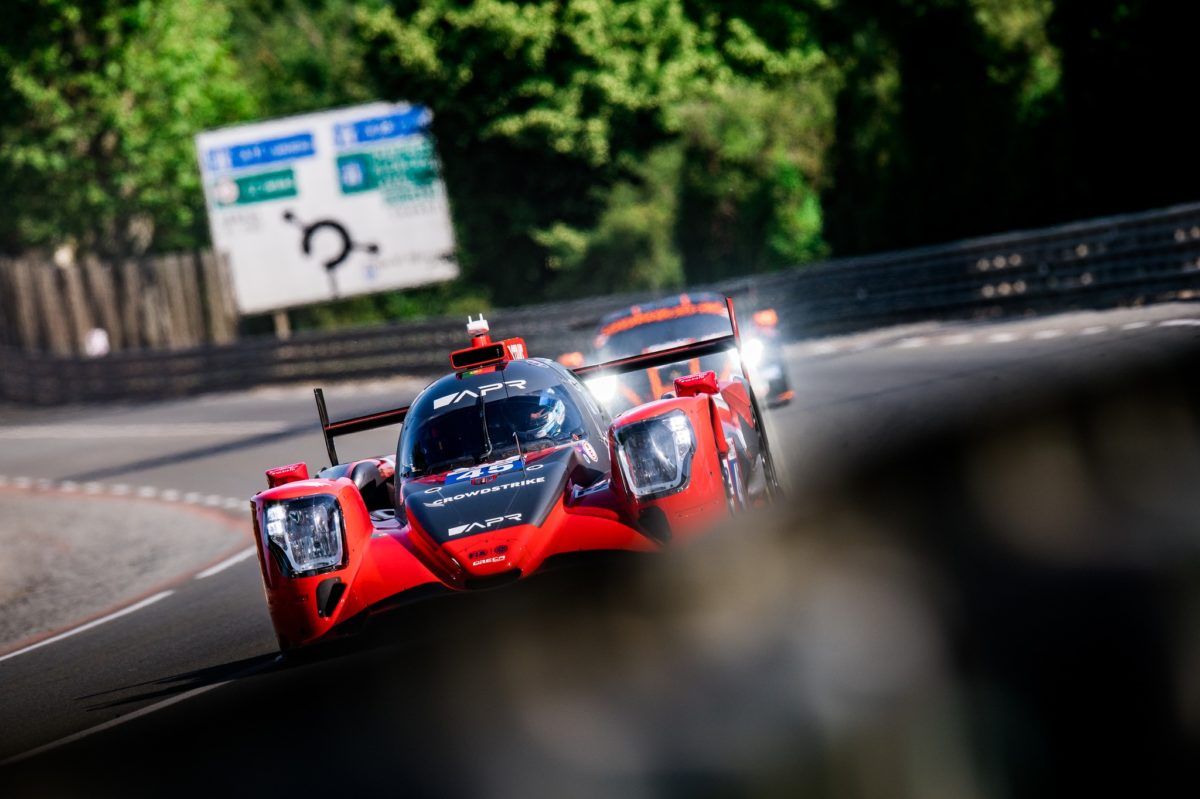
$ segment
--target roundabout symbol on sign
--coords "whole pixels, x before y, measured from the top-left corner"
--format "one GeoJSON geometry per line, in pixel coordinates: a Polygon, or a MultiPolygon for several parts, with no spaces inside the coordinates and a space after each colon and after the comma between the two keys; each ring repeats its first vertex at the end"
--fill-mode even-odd
{"type": "Polygon", "coordinates": [[[356,250],[374,254],[379,253],[379,246],[373,243],[366,244],[354,242],[345,225],[335,219],[321,219],[306,225],[298,219],[292,211],[285,211],[283,215],[284,220],[298,226],[302,232],[301,249],[306,256],[311,256],[313,241],[318,233],[327,230],[336,235],[339,245],[334,255],[322,262],[328,276],[333,297],[337,298],[339,294],[335,277],[335,269],[341,264],[356,250]]]}

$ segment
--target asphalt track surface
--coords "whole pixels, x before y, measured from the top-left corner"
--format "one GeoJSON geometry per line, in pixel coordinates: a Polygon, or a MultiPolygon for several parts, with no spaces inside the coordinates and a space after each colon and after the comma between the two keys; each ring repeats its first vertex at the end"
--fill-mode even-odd
{"type": "MultiPolygon", "coordinates": [[[[860,697],[826,706],[850,673],[836,662],[802,660],[802,673],[817,675],[794,715],[784,714],[777,695],[759,698],[747,683],[771,684],[780,654],[765,656],[718,615],[678,649],[711,656],[683,667],[699,684],[687,692],[649,665],[614,679],[610,668],[625,642],[645,656],[645,634],[621,599],[646,596],[646,567],[620,564],[577,575],[560,572],[515,590],[417,606],[377,633],[299,664],[279,663],[249,537],[247,498],[263,484],[263,468],[300,460],[319,467],[325,460],[309,387],[295,386],[142,405],[0,411],[0,491],[79,502],[98,495],[113,498],[131,526],[145,524],[135,500],[207,516],[209,524],[245,537],[220,550],[199,547],[188,569],[163,574],[103,606],[79,607],[77,620],[0,644],[0,795],[272,795],[331,791],[453,795],[789,795],[797,786],[828,795],[996,795],[1054,793],[1058,770],[1026,752],[1014,755],[1027,769],[991,771],[952,743],[956,721],[941,727],[887,704],[895,696],[952,708],[956,689],[944,687],[938,644],[923,609],[926,584],[909,569],[886,566],[865,592],[833,593],[831,620],[847,611],[847,626],[880,634],[867,642],[861,695],[883,700],[886,715],[917,745],[947,754],[932,759],[943,766],[859,762],[832,743],[862,715],[860,697]],[[845,776],[880,768],[908,781],[903,791],[845,776]],[[869,648],[899,628],[913,634],[882,653],[869,648]],[[797,767],[772,741],[810,752],[797,767]],[[711,717],[674,726],[698,705],[710,707],[711,717]],[[700,735],[706,721],[723,735],[700,735]],[[854,616],[864,603],[879,613],[854,616]]],[[[1163,543],[1127,557],[1193,559],[1198,550],[1194,492],[1175,490],[1182,475],[1198,474],[1193,396],[1171,381],[1200,365],[1200,305],[1172,304],[983,323],[933,323],[789,345],[788,368],[797,399],[769,415],[774,447],[791,490],[785,511],[801,527],[829,509],[829,496],[846,497],[819,525],[878,530],[881,516],[863,522],[867,492],[904,483],[871,470],[953,431],[999,430],[984,447],[999,463],[1028,428],[999,419],[1056,419],[1067,429],[1086,413],[1076,399],[1155,389],[1146,402],[1093,403],[1115,427],[1135,415],[1130,441],[1166,444],[1140,468],[1146,493],[1129,502],[1155,505],[1163,543]]],[[[421,383],[397,380],[350,384],[327,391],[334,417],[407,403],[421,383]]],[[[1183,710],[1175,714],[1171,697],[1143,701],[1172,719],[1180,735],[1143,733],[1176,778],[1181,760],[1172,753],[1196,730],[1200,691],[1185,679],[1183,710]]],[[[1022,501],[1006,490],[1054,494],[1040,514],[1070,511],[1070,483],[1025,483],[997,472],[995,491],[980,501],[1002,517],[1022,501]]],[[[715,575],[702,566],[685,591],[714,591],[739,570],[739,557],[717,548],[728,568],[715,575]]],[[[746,585],[769,585],[770,557],[747,567],[748,583],[727,585],[728,596],[757,597],[746,585]]],[[[393,432],[342,442],[343,452],[381,453],[394,447],[393,432]]],[[[1137,645],[1153,653],[1161,642],[1138,618],[1120,629],[1150,636],[1137,645]]],[[[748,599],[745,613],[793,628],[785,612],[768,613],[748,599]]],[[[660,644],[645,663],[680,669],[660,644]]],[[[1117,701],[1114,712],[1153,727],[1160,717],[1140,716],[1117,701]]],[[[820,642],[840,625],[828,620],[805,629],[820,642]]],[[[1162,655],[1162,671],[1187,671],[1162,655]]],[[[1036,478],[1039,460],[1015,471],[1036,478]]],[[[1014,526],[1037,530],[1033,512],[1014,526]]],[[[1052,557],[1076,551],[1063,542],[1052,557]]],[[[780,583],[802,583],[799,570],[780,583]]],[[[805,651],[843,651],[835,644],[805,651]]]]}

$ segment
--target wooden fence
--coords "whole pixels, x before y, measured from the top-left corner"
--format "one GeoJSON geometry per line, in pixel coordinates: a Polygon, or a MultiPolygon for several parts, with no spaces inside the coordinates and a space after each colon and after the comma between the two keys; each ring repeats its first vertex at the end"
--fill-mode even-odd
{"type": "Polygon", "coordinates": [[[103,329],[109,351],[172,350],[232,342],[236,337],[238,319],[226,264],[211,251],[134,259],[115,264],[88,257],[79,263],[61,267],[48,257],[0,258],[0,345],[29,354],[46,353],[57,356],[83,355],[90,331],[103,329]]]}

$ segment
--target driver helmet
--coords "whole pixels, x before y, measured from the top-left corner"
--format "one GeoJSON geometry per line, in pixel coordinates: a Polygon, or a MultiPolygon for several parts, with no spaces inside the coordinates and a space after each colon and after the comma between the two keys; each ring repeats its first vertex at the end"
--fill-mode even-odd
{"type": "Polygon", "coordinates": [[[556,439],[561,437],[566,413],[566,406],[563,400],[548,392],[544,392],[538,395],[536,405],[531,403],[527,413],[523,413],[517,422],[517,431],[523,440],[530,441],[545,439],[556,439]]]}

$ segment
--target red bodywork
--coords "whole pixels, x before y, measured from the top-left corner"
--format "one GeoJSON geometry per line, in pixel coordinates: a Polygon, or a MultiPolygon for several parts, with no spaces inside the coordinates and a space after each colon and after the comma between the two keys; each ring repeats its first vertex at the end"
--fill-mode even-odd
{"type": "MultiPolygon", "coordinates": [[[[405,501],[440,491],[444,474],[404,480],[395,476],[391,457],[372,458],[348,464],[345,475],[362,463],[380,470],[398,513],[369,512],[362,492],[350,477],[309,478],[304,463],[268,470],[269,488],[254,497],[254,530],[268,607],[281,648],[286,650],[324,639],[350,619],[360,619],[432,590],[469,591],[536,574],[552,556],[589,551],[653,552],[670,541],[685,541],[746,504],[735,487],[746,468],[746,440],[762,441],[752,394],[742,379],[721,381],[711,372],[681,380],[676,396],[637,406],[614,419],[606,432],[612,472],[583,486],[570,479],[540,524],[513,524],[441,543],[405,511],[405,501]],[[618,432],[622,427],[676,411],[685,414],[694,434],[694,450],[686,487],[666,496],[640,500],[626,484],[618,458],[618,432]],[[279,553],[272,550],[265,532],[265,504],[319,494],[333,495],[340,506],[344,531],[342,564],[310,576],[290,576],[279,553]]],[[[576,445],[567,444],[525,455],[521,461],[526,474],[536,474],[539,462],[576,445]]],[[[323,422],[327,430],[349,423],[327,423],[320,399],[323,422]]],[[[386,412],[362,419],[386,418],[386,412]]]]}

